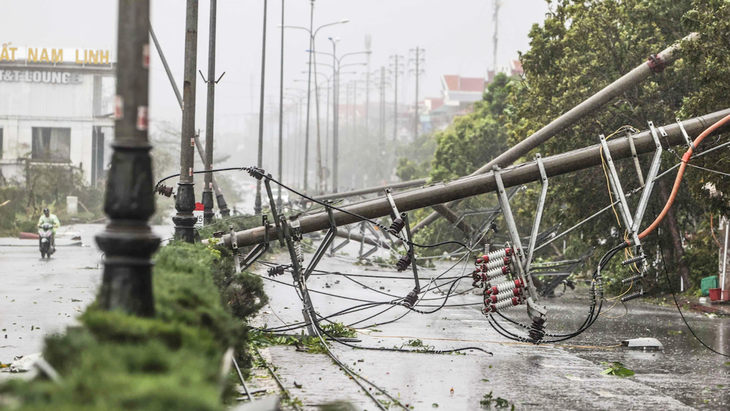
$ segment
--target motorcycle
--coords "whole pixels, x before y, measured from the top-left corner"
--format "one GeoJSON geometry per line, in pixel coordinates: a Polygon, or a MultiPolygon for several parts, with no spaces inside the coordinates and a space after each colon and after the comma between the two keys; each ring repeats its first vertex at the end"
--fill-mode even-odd
{"type": "Polygon", "coordinates": [[[54,252],[54,250],[51,244],[51,237],[53,233],[53,225],[46,223],[47,224],[42,224],[38,232],[39,236],[39,249],[41,253],[42,258],[46,258],[46,255],[49,259],[54,252]]]}

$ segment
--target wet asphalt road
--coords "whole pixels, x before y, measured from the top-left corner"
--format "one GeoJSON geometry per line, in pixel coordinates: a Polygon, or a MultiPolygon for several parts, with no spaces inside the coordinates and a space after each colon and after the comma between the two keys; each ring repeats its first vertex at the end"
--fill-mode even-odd
{"type": "MultiPolygon", "coordinates": [[[[440,355],[357,350],[333,343],[333,350],[345,363],[416,410],[434,409],[459,410],[478,409],[485,393],[506,400],[518,409],[556,409],[575,410],[598,409],[725,410],[729,408],[730,366],[722,365],[728,360],[710,353],[691,338],[673,306],[661,307],[633,301],[626,316],[616,319],[600,318],[591,329],[568,344],[579,346],[603,346],[607,348],[578,348],[512,344],[491,329],[479,310],[480,296],[468,293],[448,299],[449,306],[431,315],[410,314],[394,324],[379,325],[358,335],[365,347],[396,347],[416,338],[437,349],[476,346],[495,353],[493,357],[477,351],[465,351],[466,355],[440,355]],[[664,352],[633,351],[612,347],[625,338],[656,337],[664,344],[664,352]],[[603,361],[619,361],[637,374],[627,379],[601,375],[603,361]]],[[[0,238],[0,330],[0,361],[9,362],[15,356],[41,351],[44,336],[64,330],[94,297],[101,278],[100,253],[93,243],[93,235],[104,226],[74,226],[85,246],[61,247],[50,261],[42,261],[34,244],[26,247],[6,246],[18,242],[0,238]]],[[[291,346],[272,346],[261,351],[277,368],[282,381],[308,410],[337,399],[348,400],[363,410],[376,410],[374,403],[326,355],[298,352],[291,346]]],[[[323,259],[320,269],[361,275],[396,276],[405,279],[390,279],[313,274],[309,288],[355,299],[386,301],[395,296],[405,296],[412,286],[409,272],[397,273],[392,269],[352,265],[352,256],[323,259]],[[364,289],[361,283],[376,290],[364,289]]],[[[270,302],[256,323],[274,326],[302,321],[301,304],[292,287],[266,281],[270,302]]],[[[581,290],[559,299],[548,300],[549,331],[573,330],[583,319],[588,306],[581,290]]],[[[687,313],[688,319],[705,342],[730,352],[730,319],[687,313]]],[[[318,294],[311,294],[318,312],[324,316],[362,302],[318,294]]],[[[355,327],[396,319],[406,311],[396,307],[355,327]]],[[[346,324],[357,322],[387,307],[339,317],[346,324]]],[[[421,270],[422,280],[440,274],[450,263],[440,262],[436,270],[421,270]]],[[[251,381],[252,387],[272,386],[265,373],[251,381]]],[[[526,319],[522,308],[507,311],[516,319],[526,319]]],[[[285,264],[288,258],[282,254],[265,256],[285,264]]],[[[351,255],[357,254],[357,244],[344,249],[351,255]]],[[[463,272],[460,266],[446,276],[458,276],[463,272]]],[[[606,315],[617,316],[624,312],[618,307],[606,315]]],[[[277,279],[290,285],[292,279],[285,275],[277,279]]],[[[441,294],[430,292],[425,298],[442,298],[441,294]]],[[[468,282],[464,280],[457,290],[468,290],[468,282]]],[[[421,302],[428,305],[442,302],[437,300],[421,302]]]]}
{"type": "MultiPolygon", "coordinates": [[[[606,410],[613,409],[636,410],[683,410],[688,409],[725,410],[730,408],[730,366],[722,365],[728,360],[704,349],[689,335],[674,306],[658,306],[632,301],[627,314],[621,318],[601,318],[584,334],[559,346],[513,344],[493,331],[480,311],[480,296],[469,293],[448,299],[449,306],[428,316],[412,313],[395,323],[375,326],[375,331],[364,331],[357,336],[363,341],[354,345],[374,347],[395,347],[417,338],[439,350],[475,345],[495,354],[490,356],[477,351],[465,351],[466,355],[442,355],[357,350],[334,343],[333,350],[340,359],[370,380],[415,409],[478,410],[485,393],[505,399],[517,409],[606,410]],[[638,351],[615,347],[622,339],[654,336],[664,344],[664,351],[638,351]],[[636,373],[635,377],[619,378],[600,374],[606,367],[600,363],[618,361],[636,373]],[[475,306],[455,306],[476,302],[475,306]]],[[[372,401],[326,355],[298,352],[292,347],[277,346],[266,348],[284,383],[307,409],[318,409],[316,405],[335,400],[348,400],[364,411],[377,409],[372,401]]],[[[357,299],[386,301],[392,298],[381,293],[404,297],[413,286],[412,280],[353,277],[313,274],[308,283],[309,289],[357,299]],[[352,279],[374,289],[370,291],[352,279]]],[[[267,280],[266,285],[271,302],[257,322],[271,327],[302,322],[301,303],[292,287],[267,280]]],[[[560,298],[548,300],[548,331],[558,332],[576,329],[588,313],[584,290],[579,289],[560,298]]],[[[710,345],[730,353],[730,319],[687,313],[687,318],[701,337],[710,345]]],[[[410,277],[410,272],[398,273],[393,269],[351,265],[353,257],[324,258],[320,266],[323,270],[362,275],[410,277]]],[[[313,293],[312,298],[318,313],[325,316],[362,302],[313,293]]],[[[355,327],[394,319],[406,312],[403,307],[396,307],[375,318],[355,327]]],[[[338,317],[340,321],[350,325],[374,314],[386,307],[338,317]]],[[[439,262],[437,270],[421,270],[422,277],[433,277],[453,263],[439,262]]],[[[527,322],[523,306],[505,312],[516,319],[527,322]]],[[[620,305],[605,316],[620,316],[625,312],[620,305]]],[[[280,255],[269,259],[286,264],[287,256],[280,255]]],[[[468,290],[470,282],[466,280],[458,286],[458,291],[468,290]]],[[[344,249],[353,256],[357,254],[357,245],[344,249]]],[[[277,278],[291,285],[291,276],[285,275],[277,278]]],[[[446,275],[462,275],[462,266],[446,275]]],[[[427,298],[443,297],[430,291],[427,298]]],[[[430,306],[441,301],[422,301],[430,306]]]]}
{"type": "MultiPolygon", "coordinates": [[[[0,362],[11,363],[14,357],[42,351],[44,337],[56,333],[63,332],[65,328],[76,323],[75,319],[96,296],[101,280],[101,253],[94,241],[94,235],[104,228],[102,224],[64,226],[60,228],[57,243],[57,252],[49,259],[41,259],[36,240],[20,240],[0,237],[0,362]],[[70,239],[76,235],[81,237],[80,241],[70,239]]],[[[156,226],[155,231],[161,236],[167,234],[169,229],[156,226]]]]}

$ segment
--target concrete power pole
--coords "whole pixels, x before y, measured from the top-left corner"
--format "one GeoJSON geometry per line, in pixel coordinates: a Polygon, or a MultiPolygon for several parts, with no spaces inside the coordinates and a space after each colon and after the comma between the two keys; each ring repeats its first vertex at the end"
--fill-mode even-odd
{"type": "MultiPolygon", "coordinates": [[[[257,163],[257,168],[262,168],[263,158],[263,147],[264,125],[264,110],[265,76],[266,37],[267,15],[267,0],[264,0],[263,19],[263,30],[261,72],[261,82],[259,114],[258,154],[257,163]]],[[[261,180],[257,180],[256,195],[254,206],[254,214],[258,215],[262,213],[261,180]]]]}
{"type": "MultiPolygon", "coordinates": [[[[365,129],[366,131],[365,135],[368,139],[369,127],[369,117],[370,95],[370,74],[371,76],[370,67],[370,58],[371,54],[369,52],[367,55],[367,63],[366,86],[365,109],[365,129]]],[[[371,52],[372,38],[369,34],[365,36],[365,51],[371,52]]]]}
{"type": "Polygon", "coordinates": [[[403,63],[402,62],[402,57],[396,54],[390,57],[393,62],[393,68],[392,72],[394,76],[394,117],[393,140],[394,142],[397,141],[398,121],[398,73],[400,68],[399,64],[403,63]]]}
{"type": "Polygon", "coordinates": [[[195,207],[194,182],[193,170],[195,142],[195,111],[197,48],[198,0],[187,0],[184,77],[183,90],[183,114],[181,138],[180,173],[175,207],[178,213],[172,218],[175,225],[175,237],[190,243],[194,243],[194,225],[197,219],[193,214],[195,207]]]}
{"type": "Polygon", "coordinates": [[[150,317],[154,315],[151,254],[159,247],[160,239],[152,233],[147,221],[155,212],[153,187],[152,162],[149,153],[151,147],[148,137],[149,42],[149,0],[119,0],[118,57],[116,77],[115,137],[105,196],[104,211],[111,221],[96,238],[97,243],[106,256],[104,263],[103,280],[99,299],[101,308],[107,310],[119,310],[133,315],[150,317]]]}
{"type": "Polygon", "coordinates": [[[494,30],[493,41],[493,69],[496,74],[497,66],[497,60],[498,38],[498,17],[499,9],[501,5],[501,0],[494,0],[493,21],[494,30]]]}
{"type": "MultiPolygon", "coordinates": [[[[217,0],[210,0],[209,46],[208,55],[208,78],[203,80],[207,83],[207,101],[206,124],[205,154],[204,164],[206,170],[213,170],[213,160],[215,105],[215,88],[217,81],[215,80],[216,28],[217,0]]],[[[202,202],[204,206],[204,222],[206,225],[211,223],[214,217],[213,204],[213,173],[206,173],[204,176],[204,188],[202,194],[202,202]]]]}
{"type": "Polygon", "coordinates": [[[381,65],[380,82],[380,110],[379,114],[381,143],[381,147],[383,147],[385,142],[385,118],[386,114],[385,101],[385,67],[381,65]]]}
{"type": "Polygon", "coordinates": [[[414,50],[409,51],[415,55],[412,60],[415,64],[415,68],[414,72],[415,76],[415,105],[414,128],[414,142],[418,137],[418,133],[419,117],[418,113],[419,95],[419,77],[423,72],[421,66],[424,62],[423,54],[424,50],[418,47],[414,50]]]}

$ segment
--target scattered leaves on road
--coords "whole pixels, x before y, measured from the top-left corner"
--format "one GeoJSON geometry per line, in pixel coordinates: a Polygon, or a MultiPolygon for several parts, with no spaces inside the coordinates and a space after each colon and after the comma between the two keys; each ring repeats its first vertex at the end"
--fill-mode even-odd
{"type": "Polygon", "coordinates": [[[621,378],[634,376],[636,374],[631,370],[625,368],[623,364],[619,362],[601,362],[601,366],[602,365],[609,367],[601,372],[602,375],[609,375],[616,376],[621,378]]]}

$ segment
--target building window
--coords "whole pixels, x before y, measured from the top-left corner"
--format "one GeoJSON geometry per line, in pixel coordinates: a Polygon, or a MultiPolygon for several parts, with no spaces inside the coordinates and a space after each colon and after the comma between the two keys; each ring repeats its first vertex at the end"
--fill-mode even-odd
{"type": "Polygon", "coordinates": [[[62,128],[32,127],[32,159],[36,160],[57,161],[70,161],[70,128],[62,128]]]}

